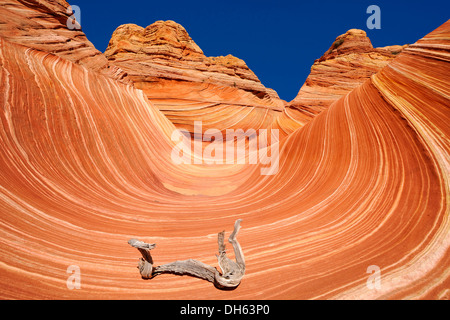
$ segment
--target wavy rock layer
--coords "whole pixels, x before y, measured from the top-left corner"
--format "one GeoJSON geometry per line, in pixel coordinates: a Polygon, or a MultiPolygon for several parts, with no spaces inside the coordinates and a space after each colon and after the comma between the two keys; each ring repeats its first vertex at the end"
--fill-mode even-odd
{"type": "Polygon", "coordinates": [[[396,57],[406,46],[389,46],[381,48],[373,48],[370,40],[367,36],[365,31],[357,29],[352,29],[343,34],[338,36],[331,46],[320,59],[317,59],[311,68],[311,72],[299,92],[296,98],[288,104],[282,118],[283,120],[287,118],[297,123],[296,128],[303,126],[319,113],[326,109],[334,102],[354,89],[359,86],[371,76],[380,70],[396,57]]]}
{"type": "Polygon", "coordinates": [[[66,1],[62,0],[28,0],[24,1],[16,0],[3,0],[0,4],[0,36],[9,41],[54,54],[92,70],[97,71],[119,81],[126,83],[130,82],[124,71],[110,63],[101,52],[97,50],[91,42],[89,42],[77,21],[72,19],[68,22],[73,13],[66,1]],[[74,28],[72,30],[68,28],[67,24],[73,24],[74,28]]]}
{"type": "Polygon", "coordinates": [[[244,61],[231,55],[216,57],[207,57],[182,26],[172,21],[158,21],[145,28],[132,24],[123,25],[117,28],[113,34],[105,54],[109,60],[127,72],[137,88],[142,89],[155,106],[159,108],[177,127],[193,132],[193,124],[195,120],[202,121],[204,131],[212,128],[221,130],[230,129],[267,128],[284,108],[284,103],[272,89],[265,88],[254,73],[247,66],[244,61]]]}
{"type": "Polygon", "coordinates": [[[5,299],[66,298],[79,299],[216,299],[449,298],[450,278],[450,221],[449,216],[450,82],[450,21],[405,50],[389,65],[280,142],[280,163],[278,175],[262,176],[257,165],[176,165],[169,159],[173,146],[170,136],[175,127],[147,98],[143,92],[58,56],[0,39],[0,169],[0,270],[0,298],[5,299]],[[239,239],[245,255],[247,273],[235,291],[220,291],[204,281],[194,278],[163,275],[149,281],[142,280],[136,267],[139,254],[126,243],[131,237],[158,244],[152,252],[156,264],[193,258],[215,267],[216,234],[224,229],[229,233],[237,218],[243,219],[239,239]],[[81,289],[68,290],[66,282],[70,275],[66,271],[72,264],[80,268],[81,289]],[[381,269],[381,288],[369,290],[367,268],[373,264],[381,269]]]}

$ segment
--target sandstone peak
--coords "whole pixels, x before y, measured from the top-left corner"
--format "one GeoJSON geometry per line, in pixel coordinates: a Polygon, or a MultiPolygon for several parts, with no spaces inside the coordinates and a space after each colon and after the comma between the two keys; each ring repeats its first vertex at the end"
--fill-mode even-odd
{"type": "Polygon", "coordinates": [[[364,30],[356,29],[351,29],[346,32],[338,36],[327,51],[320,58],[316,60],[311,68],[311,72],[299,92],[296,98],[287,105],[287,109],[290,118],[296,118],[296,121],[302,125],[308,122],[316,115],[328,108],[331,104],[357,87],[388,64],[393,59],[406,47],[404,46],[390,46],[382,48],[374,48],[369,38],[364,30]]]}
{"type": "Polygon", "coordinates": [[[248,67],[244,61],[231,55],[214,57],[207,57],[189,35],[185,28],[172,20],[164,21],[159,20],[144,28],[134,24],[127,24],[119,26],[114,32],[105,53],[108,60],[121,64],[127,62],[123,66],[129,74],[142,73],[152,69],[150,65],[164,66],[166,72],[165,77],[175,79],[193,81],[195,77],[197,82],[211,82],[229,86],[240,87],[254,91],[265,91],[258,78],[248,67]],[[189,76],[185,77],[186,72],[182,72],[180,69],[197,71],[201,72],[192,78],[192,71],[189,76]],[[138,70],[134,70],[129,61],[134,61],[140,65],[138,70]],[[143,69],[144,60],[146,65],[143,69]]]}
{"type": "Polygon", "coordinates": [[[194,42],[185,29],[179,24],[170,20],[168,21],[158,21],[144,28],[135,24],[127,24],[119,26],[114,32],[111,39],[105,54],[108,59],[113,60],[117,57],[123,54],[128,55],[131,53],[138,54],[151,54],[160,53],[173,58],[178,59],[187,58],[196,60],[204,54],[198,45],[194,42]]]}
{"type": "Polygon", "coordinates": [[[203,54],[203,52],[198,46],[192,39],[189,35],[185,28],[181,25],[171,20],[165,21],[159,20],[145,28],[145,36],[151,45],[165,44],[169,44],[175,47],[181,47],[185,49],[196,53],[203,54]]]}
{"type": "Polygon", "coordinates": [[[350,29],[343,35],[352,36],[361,36],[366,37],[367,35],[365,31],[360,29],[350,29]]]}
{"type": "Polygon", "coordinates": [[[213,57],[209,57],[211,63],[220,64],[218,65],[228,66],[232,65],[242,67],[247,67],[247,66],[244,60],[238,58],[230,54],[226,55],[228,56],[221,56],[213,57]]]}
{"type": "Polygon", "coordinates": [[[345,33],[337,37],[331,46],[324,55],[325,56],[334,52],[338,52],[342,53],[350,51],[354,52],[355,51],[364,51],[373,49],[372,44],[365,31],[358,29],[350,29],[345,33]]]}
{"type": "Polygon", "coordinates": [[[188,130],[192,130],[192,123],[185,120],[196,117],[203,121],[203,129],[218,128],[217,121],[217,114],[226,114],[229,119],[226,123],[244,128],[256,125],[261,126],[273,121],[276,113],[284,109],[284,103],[274,90],[265,87],[244,61],[230,54],[223,56],[207,57],[190,36],[184,27],[173,21],[169,20],[155,22],[145,28],[132,24],[120,25],[114,32],[104,55],[113,63],[126,71],[136,87],[143,90],[152,103],[162,111],[175,125],[180,126],[188,130]],[[247,117],[249,110],[253,110],[252,117],[247,117]]]}

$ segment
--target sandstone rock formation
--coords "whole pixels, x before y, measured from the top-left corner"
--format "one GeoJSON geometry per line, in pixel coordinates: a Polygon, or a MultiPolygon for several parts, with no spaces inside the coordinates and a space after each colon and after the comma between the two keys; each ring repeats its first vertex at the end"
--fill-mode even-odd
{"type": "MultiPolygon", "coordinates": [[[[198,165],[177,165],[170,159],[174,144],[170,138],[175,126],[141,90],[60,54],[24,41],[8,32],[0,33],[0,212],[0,298],[5,299],[449,299],[450,277],[450,112],[450,20],[406,49],[386,66],[322,111],[309,122],[280,141],[280,163],[277,175],[261,176],[258,165],[240,164],[218,166],[198,165]],[[159,243],[153,252],[161,264],[193,257],[215,268],[218,264],[214,257],[216,232],[238,219],[245,221],[245,231],[238,237],[245,256],[245,274],[239,287],[232,291],[220,291],[201,279],[160,275],[150,282],[142,280],[136,269],[136,251],[126,243],[132,238],[159,243]],[[374,265],[381,269],[381,288],[367,287],[368,267],[374,265]],[[70,266],[79,267],[81,289],[69,289],[70,266]]],[[[193,57],[200,54],[195,46],[186,44],[193,57]]],[[[28,10],[49,10],[39,6],[28,10]]]]}
{"type": "Polygon", "coordinates": [[[142,89],[153,104],[157,107],[178,127],[193,132],[193,120],[202,120],[204,131],[211,128],[222,130],[236,128],[242,129],[268,127],[284,107],[284,103],[272,89],[265,88],[257,77],[242,60],[231,55],[216,57],[207,57],[182,26],[173,21],[158,21],[145,28],[132,24],[123,25],[117,28],[113,34],[105,54],[109,60],[127,72],[137,88],[142,89]]]}
{"type": "Polygon", "coordinates": [[[334,102],[360,85],[370,77],[384,67],[398,55],[406,46],[395,45],[382,48],[373,48],[370,40],[367,36],[365,31],[357,29],[352,29],[343,34],[338,36],[329,49],[325,52],[321,58],[316,60],[311,68],[311,72],[299,92],[296,98],[288,104],[283,116],[293,120],[298,124],[296,127],[305,125],[309,121],[318,114],[327,108],[334,102]]]}
{"type": "Polygon", "coordinates": [[[131,83],[126,77],[126,73],[119,68],[108,62],[104,55],[95,48],[93,44],[89,42],[76,20],[70,20],[74,26],[73,30],[68,28],[68,20],[72,13],[67,2],[63,0],[28,0],[24,1],[16,0],[3,0],[0,4],[0,36],[9,41],[54,54],[68,60],[126,83],[131,83]]]}

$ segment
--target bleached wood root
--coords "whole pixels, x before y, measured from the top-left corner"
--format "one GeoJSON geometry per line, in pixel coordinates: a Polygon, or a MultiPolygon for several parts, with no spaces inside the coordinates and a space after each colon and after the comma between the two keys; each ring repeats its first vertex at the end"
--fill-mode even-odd
{"type": "Polygon", "coordinates": [[[215,268],[200,261],[192,259],[177,261],[155,267],[153,267],[153,260],[150,251],[156,247],[156,244],[150,244],[134,239],[130,239],[128,243],[139,250],[142,255],[140,259],[138,267],[142,278],[146,279],[150,279],[162,273],[167,273],[192,276],[206,280],[213,283],[216,287],[224,289],[237,287],[240,283],[245,273],[245,264],[244,255],[241,247],[236,238],[240,228],[241,219],[237,219],[235,223],[233,231],[228,240],[232,245],[234,250],[236,261],[229,259],[226,253],[226,247],[224,243],[224,236],[225,232],[223,231],[218,234],[218,239],[219,253],[217,256],[221,273],[215,268]]]}

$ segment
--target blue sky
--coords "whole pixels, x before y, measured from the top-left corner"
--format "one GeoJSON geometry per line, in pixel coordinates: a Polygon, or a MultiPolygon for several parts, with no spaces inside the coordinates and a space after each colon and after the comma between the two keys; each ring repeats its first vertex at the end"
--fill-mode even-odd
{"type": "Polygon", "coordinates": [[[295,97],[310,71],[311,66],[331,45],[337,36],[352,28],[364,29],[375,47],[398,44],[413,43],[442,24],[450,18],[450,1],[439,0],[415,1],[373,1],[357,0],[340,1],[251,0],[203,1],[125,0],[117,1],[67,0],[72,5],[78,5],[81,10],[81,23],[83,31],[98,50],[104,52],[114,30],[121,24],[132,23],[145,27],[158,20],[173,20],[184,26],[192,38],[201,48],[207,56],[215,56],[231,54],[244,60],[265,86],[276,90],[282,99],[289,101],[295,97]],[[367,7],[373,4],[381,8],[381,29],[368,30],[366,22],[370,15],[366,13],[367,7]]]}

